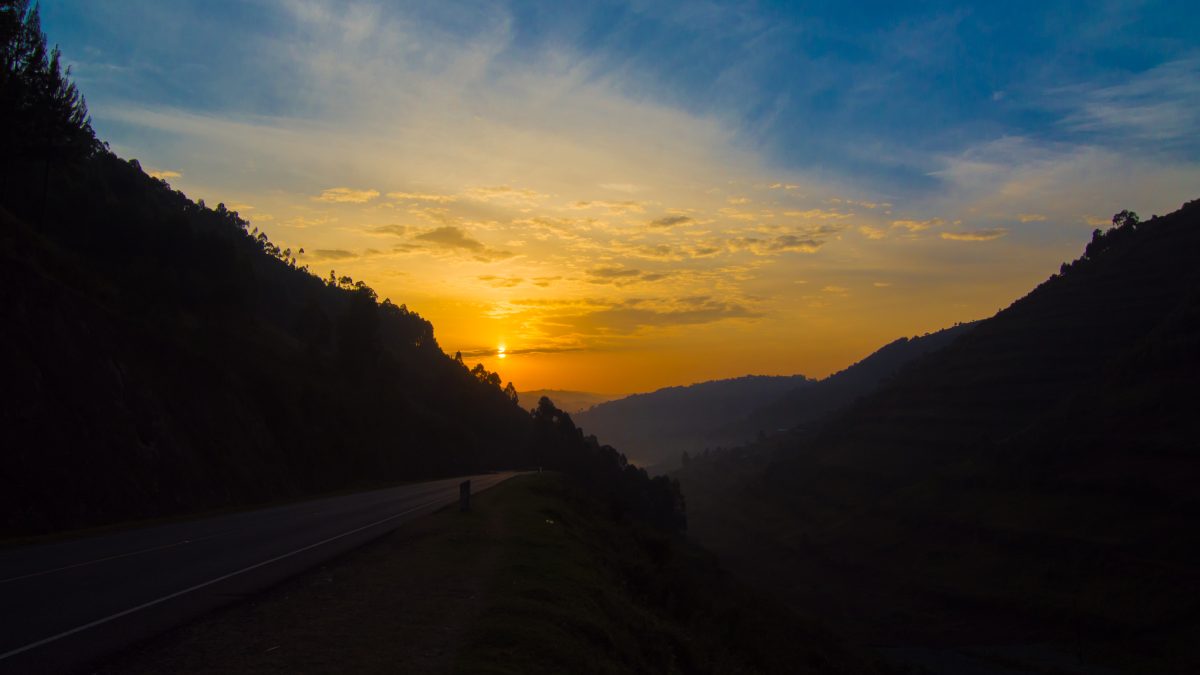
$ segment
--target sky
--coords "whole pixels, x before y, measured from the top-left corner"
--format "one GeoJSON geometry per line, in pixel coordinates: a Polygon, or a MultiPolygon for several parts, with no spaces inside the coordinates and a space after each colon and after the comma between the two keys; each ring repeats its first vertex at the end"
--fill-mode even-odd
{"type": "Polygon", "coordinates": [[[496,371],[521,390],[548,388],[623,394],[749,373],[828,376],[893,340],[993,315],[1080,254],[1091,232],[1126,207],[1148,218],[1200,197],[1200,7],[1184,2],[663,2],[474,2],[42,0],[43,27],[71,66],[101,139],[193,198],[233,208],[320,275],[349,275],[432,321],[441,348],[496,371]]]}

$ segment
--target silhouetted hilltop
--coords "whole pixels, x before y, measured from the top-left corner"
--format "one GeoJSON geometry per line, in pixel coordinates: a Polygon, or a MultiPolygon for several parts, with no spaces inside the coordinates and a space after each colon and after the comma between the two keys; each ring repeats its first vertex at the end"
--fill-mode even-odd
{"type": "Polygon", "coordinates": [[[802,376],[752,376],[667,388],[603,403],[576,415],[579,423],[591,433],[622,448],[648,466],[669,471],[680,466],[684,452],[694,457],[708,450],[745,444],[757,438],[795,432],[798,426],[815,424],[827,415],[870,392],[910,362],[949,343],[974,324],[963,324],[934,333],[896,340],[848,368],[819,381],[802,376]]]}
{"type": "Polygon", "coordinates": [[[554,404],[566,412],[574,415],[594,406],[620,397],[620,395],[598,394],[600,393],[543,389],[518,392],[519,399],[523,405],[527,403],[535,403],[543,397],[551,399],[554,404]]]}
{"type": "Polygon", "coordinates": [[[0,205],[0,420],[5,440],[0,456],[0,536],[42,532],[303,496],[337,489],[503,468],[539,466],[562,469],[610,496],[617,508],[675,530],[683,525],[681,499],[669,480],[652,481],[617,452],[583,436],[567,416],[546,401],[533,412],[521,408],[511,383],[502,390],[498,375],[442,353],[429,322],[345,275],[316,276],[223,204],[209,209],[118,157],[94,137],[83,100],[41,32],[36,9],[18,1],[0,9],[0,146],[4,147],[0,205]]]}
{"type": "Polygon", "coordinates": [[[947,640],[1005,642],[1054,641],[1087,658],[1127,659],[1165,672],[1196,661],[1183,647],[1195,632],[1200,582],[1190,569],[1200,552],[1194,519],[1200,508],[1195,487],[1200,479],[1196,380],[1200,364],[1200,203],[1192,201],[1175,213],[1141,222],[1132,213],[1117,214],[1114,229],[1095,232],[1084,254],[1020,300],[897,375],[890,383],[833,417],[810,439],[749,449],[742,456],[759,458],[757,468],[734,467],[735,457],[693,466],[681,474],[692,508],[693,530],[770,584],[783,574],[822,578],[822,588],[794,588],[793,602],[826,606],[841,623],[874,642],[908,643],[947,640]]]}
{"type": "Polygon", "coordinates": [[[678,466],[683,452],[696,452],[708,447],[749,440],[752,436],[726,433],[727,428],[743,419],[751,412],[789,391],[811,385],[812,381],[800,375],[792,376],[749,376],[660,389],[650,393],[633,395],[598,405],[575,415],[581,426],[603,440],[622,448],[638,462],[648,466],[670,469],[678,466]]]}
{"type": "Polygon", "coordinates": [[[798,426],[816,423],[829,414],[864,396],[895,376],[906,366],[927,354],[937,351],[967,332],[975,324],[971,322],[911,338],[900,338],[882,347],[860,361],[815,383],[810,382],[753,411],[745,420],[737,425],[743,438],[748,439],[759,430],[790,430],[798,426]]]}

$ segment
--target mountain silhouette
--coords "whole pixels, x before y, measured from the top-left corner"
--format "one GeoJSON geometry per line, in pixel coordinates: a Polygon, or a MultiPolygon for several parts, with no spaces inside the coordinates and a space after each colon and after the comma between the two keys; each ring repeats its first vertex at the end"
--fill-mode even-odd
{"type": "Polygon", "coordinates": [[[575,414],[579,424],[602,440],[614,444],[648,466],[664,470],[676,469],[683,460],[683,452],[695,457],[707,450],[741,445],[762,436],[796,432],[798,428],[809,426],[871,391],[915,359],[940,348],[971,327],[969,323],[933,333],[894,341],[851,366],[819,381],[802,376],[748,376],[662,389],[605,402],[575,414]]]}
{"type": "Polygon", "coordinates": [[[766,443],[692,466],[681,474],[690,501],[693,531],[768,585],[799,575],[821,579],[820,586],[791,584],[793,602],[824,607],[850,630],[878,643],[1056,640],[1084,658],[1106,646],[1178,669],[1183,652],[1171,653],[1195,628],[1198,581],[1191,568],[1200,550],[1193,520],[1200,506],[1194,489],[1200,479],[1196,378],[1200,370],[1200,205],[1198,200],[1169,215],[1141,222],[1129,211],[1116,216],[1113,229],[1095,232],[1083,255],[1013,304],[897,374],[890,382],[828,419],[814,434],[784,443],[766,443]]]}
{"type": "Polygon", "coordinates": [[[651,467],[669,469],[678,466],[683,452],[697,453],[707,447],[743,442],[754,438],[735,431],[731,434],[727,428],[744,419],[748,414],[788,392],[811,385],[811,381],[801,375],[791,376],[749,376],[664,388],[649,393],[633,395],[600,404],[579,413],[574,417],[582,427],[604,441],[622,448],[637,461],[651,467]]]}

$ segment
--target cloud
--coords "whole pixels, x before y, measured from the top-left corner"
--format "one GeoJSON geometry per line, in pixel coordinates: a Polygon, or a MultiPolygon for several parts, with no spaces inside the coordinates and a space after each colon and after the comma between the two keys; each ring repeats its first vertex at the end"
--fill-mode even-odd
{"type": "Polygon", "coordinates": [[[666,305],[656,305],[643,300],[633,299],[587,314],[580,322],[583,328],[590,328],[619,333],[630,333],[645,328],[661,328],[705,324],[731,319],[757,318],[762,315],[739,303],[722,301],[706,296],[695,296],[678,299],[666,305]]]}
{"type": "Polygon", "coordinates": [[[942,239],[956,241],[969,241],[974,242],[989,241],[1001,238],[1007,234],[1007,230],[1003,228],[991,228],[973,231],[959,232],[942,232],[940,235],[942,239]]]}
{"type": "Polygon", "coordinates": [[[730,197],[726,200],[728,204],[735,205],[742,205],[750,203],[752,201],[748,198],[744,197],[730,197]]]}
{"type": "Polygon", "coordinates": [[[886,230],[869,226],[860,226],[858,229],[861,234],[868,239],[873,240],[878,240],[886,238],[887,234],[886,230]]]}
{"type": "Polygon", "coordinates": [[[590,276],[601,279],[619,279],[639,276],[641,273],[638,269],[634,269],[619,267],[598,267],[587,271],[590,276]]]}
{"type": "Polygon", "coordinates": [[[873,286],[877,288],[887,288],[892,286],[892,282],[881,282],[877,281],[873,282],[873,286]]]}
{"type": "Polygon", "coordinates": [[[618,215],[628,213],[642,213],[645,209],[641,203],[631,200],[619,201],[597,200],[592,200],[588,201],[576,201],[571,204],[570,208],[578,210],[597,209],[604,209],[610,212],[618,215]]]}
{"type": "Polygon", "coordinates": [[[852,217],[855,214],[821,209],[811,209],[803,211],[786,211],[782,214],[787,217],[798,218],[813,220],[839,220],[852,217]]]}
{"type": "Polygon", "coordinates": [[[380,193],[376,190],[371,189],[365,190],[360,190],[343,187],[325,189],[319,196],[315,197],[316,200],[329,203],[366,203],[378,197],[380,193]]]}
{"type": "Polygon", "coordinates": [[[522,188],[515,188],[508,185],[473,187],[466,191],[466,195],[470,198],[478,201],[491,202],[504,202],[522,204],[533,204],[542,200],[547,196],[532,189],[522,188]]]}
{"type": "Polygon", "coordinates": [[[915,233],[946,224],[944,220],[940,218],[934,218],[925,220],[896,220],[891,223],[891,228],[902,228],[907,230],[911,233],[915,233]]]}
{"type": "Polygon", "coordinates": [[[598,185],[600,188],[619,192],[632,193],[639,191],[639,187],[633,184],[627,183],[606,183],[598,185]]]}
{"type": "Polygon", "coordinates": [[[1018,219],[1021,223],[1038,222],[1046,221],[1047,217],[1044,215],[1033,213],[1023,213],[1018,215],[1018,219]]]}
{"type": "Polygon", "coordinates": [[[879,209],[890,209],[893,205],[889,202],[879,202],[837,198],[833,198],[828,201],[837,204],[845,204],[851,206],[859,206],[870,210],[879,209]]]}
{"type": "Polygon", "coordinates": [[[510,288],[521,284],[525,279],[518,277],[511,277],[491,275],[483,275],[476,278],[482,281],[493,287],[502,288],[510,288]]]}
{"type": "Polygon", "coordinates": [[[759,256],[775,255],[789,252],[814,253],[825,243],[812,238],[804,238],[791,234],[787,234],[765,239],[750,237],[741,237],[728,240],[728,246],[732,251],[747,250],[759,256]]]}
{"type": "Polygon", "coordinates": [[[1194,56],[1163,63],[1124,79],[1118,84],[1085,84],[1062,88],[1049,92],[1050,106],[1075,105],[1060,123],[1071,131],[1092,133],[1109,140],[1126,140],[1172,144],[1176,142],[1195,143],[1195,130],[1200,126],[1200,57],[1194,56]]]}
{"type": "Polygon", "coordinates": [[[146,173],[152,177],[157,179],[164,180],[182,177],[182,173],[172,170],[153,170],[146,173]]]}
{"type": "Polygon", "coordinates": [[[432,244],[443,249],[469,252],[477,260],[488,262],[512,257],[514,253],[490,249],[481,242],[471,237],[461,228],[454,226],[442,226],[416,235],[413,239],[432,244]]]}
{"type": "Polygon", "coordinates": [[[310,218],[302,216],[298,216],[282,222],[283,225],[296,229],[305,229],[313,227],[317,227],[333,223],[337,219],[326,217],[320,217],[310,218]]]}
{"type": "Polygon", "coordinates": [[[409,226],[398,224],[388,224],[370,228],[368,232],[372,234],[401,236],[402,237],[407,235],[413,230],[409,226]]]}
{"type": "Polygon", "coordinates": [[[389,199],[412,201],[418,201],[442,203],[451,203],[457,201],[458,197],[451,195],[424,193],[390,192],[386,195],[389,199]]]}
{"type": "MultiPolygon", "coordinates": [[[[585,347],[579,346],[542,345],[533,347],[507,348],[504,353],[509,356],[518,355],[545,354],[571,352],[583,351],[585,347]]],[[[465,358],[474,358],[496,356],[500,351],[494,347],[479,347],[460,350],[461,355],[465,358]]]]}
{"type": "Polygon", "coordinates": [[[306,252],[306,260],[310,260],[314,262],[333,260],[343,260],[357,258],[360,256],[352,251],[342,249],[317,249],[306,252]]]}
{"type": "Polygon", "coordinates": [[[458,248],[473,251],[479,251],[485,248],[481,242],[470,237],[460,228],[453,226],[444,226],[416,235],[416,239],[449,248],[458,248]]]}
{"type": "Polygon", "coordinates": [[[694,222],[692,217],[684,215],[670,215],[649,222],[649,226],[653,228],[666,228],[694,222]]]}
{"type": "Polygon", "coordinates": [[[656,281],[667,278],[667,274],[644,272],[638,269],[615,266],[601,266],[590,269],[587,273],[589,282],[595,284],[610,284],[620,287],[635,283],[656,281]]]}

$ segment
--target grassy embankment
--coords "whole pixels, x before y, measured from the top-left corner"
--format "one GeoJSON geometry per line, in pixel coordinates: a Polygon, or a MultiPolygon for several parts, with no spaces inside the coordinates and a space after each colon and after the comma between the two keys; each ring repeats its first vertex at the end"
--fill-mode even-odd
{"type": "Polygon", "coordinates": [[[685,542],[627,522],[614,521],[605,506],[579,493],[561,475],[543,474],[516,478],[477,496],[472,513],[445,510],[405,526],[388,536],[262,594],[165,635],[108,666],[103,672],[495,672],[875,672],[871,662],[845,650],[830,634],[766,599],[743,592],[704,552],[685,542]]]}

